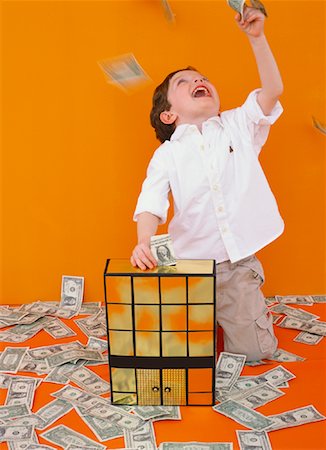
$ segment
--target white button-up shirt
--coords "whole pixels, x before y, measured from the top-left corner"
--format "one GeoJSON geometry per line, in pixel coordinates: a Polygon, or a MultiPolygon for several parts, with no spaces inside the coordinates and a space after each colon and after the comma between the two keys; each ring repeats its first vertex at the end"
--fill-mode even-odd
{"type": "Polygon", "coordinates": [[[202,126],[202,132],[194,125],[182,124],[177,127],[169,141],[165,141],[155,152],[150,162],[137,204],[134,216],[135,222],[140,213],[149,212],[159,217],[161,223],[165,223],[169,206],[168,194],[172,192],[174,207],[174,216],[169,225],[169,232],[172,238],[176,257],[180,259],[216,259],[217,263],[229,259],[234,262],[253,254],[274,240],[283,232],[284,224],[278,210],[277,204],[258,159],[261,148],[267,138],[271,126],[283,111],[279,101],[269,116],[264,115],[256,99],[258,90],[251,92],[243,105],[237,108],[223,112],[218,116],[208,119],[202,126]]]}

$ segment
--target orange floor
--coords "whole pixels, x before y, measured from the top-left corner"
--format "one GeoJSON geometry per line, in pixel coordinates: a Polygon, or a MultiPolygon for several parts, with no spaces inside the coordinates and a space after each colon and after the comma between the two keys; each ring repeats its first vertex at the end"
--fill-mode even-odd
{"type": "MultiPolygon", "coordinates": [[[[281,329],[276,326],[275,330],[279,341],[279,347],[306,358],[305,362],[287,363],[280,363],[296,375],[296,379],[289,382],[291,387],[284,389],[285,395],[274,401],[257,409],[261,413],[265,415],[271,415],[311,404],[315,406],[320,413],[326,415],[326,338],[314,346],[293,342],[294,337],[300,332],[295,330],[281,329]]],[[[239,449],[235,431],[246,428],[213,411],[211,407],[181,407],[182,421],[163,421],[154,423],[157,446],[162,442],[179,441],[233,442],[233,450],[239,449]]],[[[321,450],[326,449],[326,421],[322,421],[297,427],[270,432],[269,436],[273,450],[321,450]]],[[[30,340],[18,345],[2,343],[0,347],[1,352],[6,346],[26,346],[35,347],[73,341],[77,339],[85,345],[88,339],[79,329],[72,320],[63,320],[79,335],[75,337],[55,340],[43,331],[30,340]]],[[[74,410],[48,428],[62,423],[82,433],[96,441],[97,439],[80,418],[74,410]]],[[[34,412],[53,399],[49,394],[59,389],[62,385],[47,383],[41,383],[36,392],[33,408],[34,412]]],[[[241,375],[257,375],[279,364],[277,361],[273,363],[256,367],[245,367],[241,375]]],[[[321,321],[326,320],[326,305],[320,304],[311,306],[301,306],[299,307],[320,316],[321,321]]],[[[104,442],[108,449],[116,449],[124,447],[123,437],[104,442]]],[[[104,365],[90,368],[104,378],[108,380],[108,367],[104,365]]],[[[6,392],[3,388],[0,392],[0,405],[4,404],[6,392]]],[[[54,446],[40,437],[39,442],[54,446]]],[[[6,450],[6,443],[0,443],[0,449],[6,450]]],[[[34,374],[18,372],[23,375],[31,376],[34,374]]]]}

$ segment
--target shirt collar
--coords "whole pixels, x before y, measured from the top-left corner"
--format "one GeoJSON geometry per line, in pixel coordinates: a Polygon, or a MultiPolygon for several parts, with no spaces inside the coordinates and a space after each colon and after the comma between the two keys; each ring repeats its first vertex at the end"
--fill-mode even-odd
{"type": "MultiPolygon", "coordinates": [[[[195,132],[199,132],[199,131],[196,125],[188,124],[181,124],[179,125],[178,125],[173,133],[170,138],[170,141],[174,141],[179,139],[183,136],[185,135],[192,134],[195,132]]],[[[214,116],[208,119],[207,121],[203,122],[203,126],[204,128],[205,124],[215,123],[223,128],[224,128],[223,122],[222,121],[220,115],[216,116],[214,116]]]]}

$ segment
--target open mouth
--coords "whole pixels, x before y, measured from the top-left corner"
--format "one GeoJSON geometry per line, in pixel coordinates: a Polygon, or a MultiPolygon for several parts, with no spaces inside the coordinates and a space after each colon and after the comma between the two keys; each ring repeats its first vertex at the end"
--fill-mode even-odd
{"type": "Polygon", "coordinates": [[[202,85],[201,86],[197,86],[192,92],[192,97],[196,98],[203,97],[211,97],[211,95],[209,91],[206,86],[202,85]]]}

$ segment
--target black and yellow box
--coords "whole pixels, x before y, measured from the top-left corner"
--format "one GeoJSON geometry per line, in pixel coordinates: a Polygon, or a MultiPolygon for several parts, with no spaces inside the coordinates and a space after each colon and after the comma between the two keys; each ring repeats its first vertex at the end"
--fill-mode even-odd
{"type": "Polygon", "coordinates": [[[109,259],[106,264],[104,276],[110,375],[113,404],[144,405],[214,405],[215,383],[216,325],[215,260],[178,260],[175,266],[158,267],[152,270],[142,271],[133,267],[128,259],[109,259]]]}

